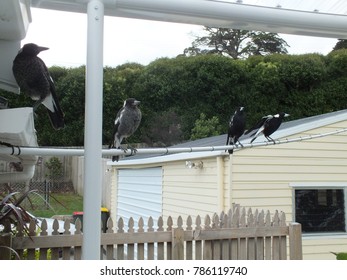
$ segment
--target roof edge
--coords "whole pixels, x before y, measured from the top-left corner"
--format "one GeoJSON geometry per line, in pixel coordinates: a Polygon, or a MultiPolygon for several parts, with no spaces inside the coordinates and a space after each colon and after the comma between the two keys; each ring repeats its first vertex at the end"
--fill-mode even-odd
{"type": "Polygon", "coordinates": [[[347,121],[347,110],[343,110],[335,112],[324,114],[330,116],[319,115],[317,115],[322,117],[319,119],[317,119],[317,116],[307,117],[312,119],[311,121],[296,125],[295,126],[280,130],[276,131],[273,135],[274,137],[272,138],[281,138],[296,134],[302,132],[314,129],[343,121],[347,121]]]}
{"type": "Polygon", "coordinates": [[[210,152],[212,151],[208,151],[206,152],[198,152],[182,153],[160,156],[156,156],[147,158],[130,160],[116,162],[108,161],[107,164],[108,165],[115,167],[119,167],[119,168],[132,166],[135,165],[146,165],[161,164],[167,162],[177,161],[184,160],[188,160],[200,158],[207,158],[219,156],[223,156],[227,154],[225,151],[218,151],[210,152]]]}

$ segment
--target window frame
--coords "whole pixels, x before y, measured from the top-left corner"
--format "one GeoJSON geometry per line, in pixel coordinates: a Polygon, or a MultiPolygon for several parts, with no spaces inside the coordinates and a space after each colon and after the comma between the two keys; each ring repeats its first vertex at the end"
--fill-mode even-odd
{"type": "Polygon", "coordinates": [[[299,182],[297,183],[290,183],[290,187],[292,188],[292,219],[295,223],[296,222],[296,218],[295,197],[295,191],[298,190],[315,190],[324,189],[343,190],[344,196],[344,200],[345,222],[345,231],[343,232],[322,232],[302,233],[304,237],[305,236],[346,236],[347,234],[347,182],[299,182]]]}

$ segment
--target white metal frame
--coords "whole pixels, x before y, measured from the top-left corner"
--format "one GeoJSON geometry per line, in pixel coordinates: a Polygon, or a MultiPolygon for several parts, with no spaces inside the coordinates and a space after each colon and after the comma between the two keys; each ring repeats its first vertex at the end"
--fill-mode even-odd
{"type": "Polygon", "coordinates": [[[83,207],[84,215],[84,226],[82,257],[84,259],[100,259],[100,240],[101,236],[100,225],[100,221],[101,217],[100,213],[102,192],[101,188],[102,182],[102,164],[101,160],[102,156],[102,132],[103,70],[103,43],[104,21],[104,5],[102,1],[98,0],[92,0],[88,2],[88,25],[86,74],[85,133],[84,142],[85,146],[84,181],[85,186],[84,189],[83,207]]]}

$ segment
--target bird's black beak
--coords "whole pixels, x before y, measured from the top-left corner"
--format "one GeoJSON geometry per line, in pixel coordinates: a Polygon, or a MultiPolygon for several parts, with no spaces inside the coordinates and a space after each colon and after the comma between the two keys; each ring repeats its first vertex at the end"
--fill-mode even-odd
{"type": "Polygon", "coordinates": [[[50,49],[47,47],[43,47],[39,46],[38,48],[40,52],[43,51],[50,49]]]}

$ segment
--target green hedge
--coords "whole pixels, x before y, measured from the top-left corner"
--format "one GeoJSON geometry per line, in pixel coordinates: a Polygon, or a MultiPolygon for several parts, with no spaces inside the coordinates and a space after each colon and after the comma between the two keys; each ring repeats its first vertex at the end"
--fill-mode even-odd
{"type": "MultiPolygon", "coordinates": [[[[246,108],[248,127],[261,116],[283,111],[291,114],[291,120],[346,108],[347,74],[347,49],[341,49],[325,56],[318,54],[253,56],[245,60],[233,60],[226,57],[214,55],[204,55],[193,57],[160,58],[145,66],[134,63],[128,63],[115,68],[105,67],[104,73],[103,143],[107,144],[111,141],[114,118],[126,97],[134,97],[140,100],[143,117],[139,130],[131,137],[130,142],[147,142],[150,146],[159,141],[167,144],[190,139],[197,119],[203,114],[209,119],[217,118],[222,131],[226,132],[229,118],[238,105],[246,108]],[[170,140],[170,133],[177,138],[170,140]],[[163,118],[168,118],[168,122],[163,122],[163,118]],[[175,134],[171,132],[174,124],[175,134]],[[157,127],[160,119],[161,126],[157,127]]],[[[51,67],[50,71],[55,80],[57,90],[66,119],[66,129],[57,132],[52,129],[43,106],[39,107],[35,121],[40,145],[83,146],[84,137],[85,67],[71,68],[51,67]]],[[[34,103],[24,95],[18,96],[1,91],[1,95],[9,99],[11,107],[30,106],[34,103]]]]}

